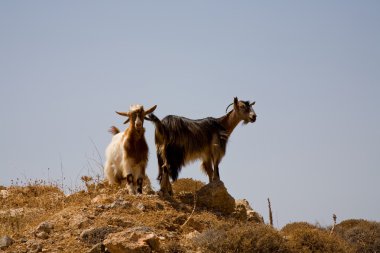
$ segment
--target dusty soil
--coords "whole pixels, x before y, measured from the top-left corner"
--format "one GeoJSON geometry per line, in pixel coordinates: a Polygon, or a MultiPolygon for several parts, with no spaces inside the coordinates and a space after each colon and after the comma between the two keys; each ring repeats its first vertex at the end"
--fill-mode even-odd
{"type": "MultiPolygon", "coordinates": [[[[330,235],[329,229],[310,225],[302,227],[301,234],[310,231],[322,251],[299,250],[299,241],[305,239],[290,229],[279,231],[263,223],[262,217],[251,208],[248,202],[240,200],[233,204],[233,212],[226,213],[197,203],[195,192],[205,188],[203,183],[184,178],[173,185],[174,197],[163,198],[155,194],[129,195],[125,189],[107,186],[101,183],[95,184],[87,183],[87,189],[66,196],[58,187],[38,184],[25,186],[0,187],[0,252],[107,252],[107,244],[110,252],[250,252],[254,250],[258,252],[355,252],[355,245],[334,233],[330,235]]],[[[380,227],[376,222],[376,230],[380,227]]]]}

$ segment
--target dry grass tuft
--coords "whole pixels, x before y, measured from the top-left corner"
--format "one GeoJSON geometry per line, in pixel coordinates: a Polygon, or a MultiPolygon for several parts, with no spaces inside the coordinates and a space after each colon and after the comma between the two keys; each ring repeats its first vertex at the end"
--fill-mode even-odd
{"type": "Polygon", "coordinates": [[[6,189],[7,193],[7,197],[0,198],[0,225],[0,235],[7,234],[15,234],[24,229],[30,226],[36,225],[51,213],[63,207],[65,195],[60,189],[55,186],[49,185],[44,185],[42,181],[38,181],[33,184],[30,183],[26,186],[12,186],[6,189]]]}

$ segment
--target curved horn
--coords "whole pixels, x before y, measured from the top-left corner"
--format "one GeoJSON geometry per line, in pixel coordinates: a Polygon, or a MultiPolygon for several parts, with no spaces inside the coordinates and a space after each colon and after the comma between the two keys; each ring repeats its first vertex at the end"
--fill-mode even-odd
{"type": "Polygon", "coordinates": [[[251,104],[250,102],[250,106],[251,106],[255,105],[255,101],[254,100],[251,104]]]}
{"type": "Polygon", "coordinates": [[[228,109],[228,108],[235,103],[232,103],[228,105],[226,109],[226,114],[228,109]]]}
{"type": "Polygon", "coordinates": [[[157,105],[154,105],[154,106],[144,112],[145,115],[147,115],[151,113],[156,109],[157,105]]]}
{"type": "Polygon", "coordinates": [[[122,116],[126,116],[129,117],[130,115],[130,113],[128,112],[121,112],[115,111],[116,113],[122,116]]]}

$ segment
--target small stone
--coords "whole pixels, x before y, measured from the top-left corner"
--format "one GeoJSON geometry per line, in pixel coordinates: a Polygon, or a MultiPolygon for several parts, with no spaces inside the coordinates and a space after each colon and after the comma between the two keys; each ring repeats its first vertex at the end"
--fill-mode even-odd
{"type": "Polygon", "coordinates": [[[246,199],[242,199],[240,200],[236,200],[236,208],[235,213],[234,213],[236,218],[240,218],[241,220],[245,220],[244,219],[251,222],[260,223],[264,223],[263,217],[258,213],[253,210],[249,203],[246,199]],[[243,212],[245,212],[242,210],[245,210],[246,214],[244,216],[243,212]]]}
{"type": "Polygon", "coordinates": [[[110,217],[108,220],[107,224],[110,225],[111,225],[119,227],[131,227],[135,224],[134,223],[130,221],[126,221],[120,218],[114,217],[110,217]]]}
{"type": "Polygon", "coordinates": [[[159,250],[160,246],[159,238],[155,234],[151,233],[146,235],[144,235],[146,236],[142,238],[142,241],[146,242],[150,247],[152,250],[157,251],[159,250]]]}
{"type": "Polygon", "coordinates": [[[14,240],[8,236],[4,236],[0,238],[0,249],[6,248],[13,244],[14,240]]]}
{"type": "Polygon", "coordinates": [[[79,213],[74,215],[70,218],[69,225],[70,227],[74,227],[79,229],[83,229],[87,227],[88,227],[93,224],[93,222],[90,218],[89,220],[90,217],[85,216],[83,213],[79,212],[79,213]]]}
{"type": "Polygon", "coordinates": [[[95,207],[98,209],[105,209],[106,207],[107,206],[102,204],[95,207]]]}
{"type": "Polygon", "coordinates": [[[37,226],[36,230],[36,234],[38,232],[43,232],[50,233],[51,231],[54,227],[53,223],[47,222],[46,221],[41,223],[37,226]]]}
{"type": "Polygon", "coordinates": [[[44,232],[46,231],[40,231],[42,232],[37,232],[36,235],[37,238],[44,239],[48,239],[49,237],[48,233],[44,232]]]}
{"type": "Polygon", "coordinates": [[[121,199],[118,199],[116,200],[112,203],[108,205],[107,204],[107,208],[119,208],[117,207],[125,208],[129,208],[133,205],[129,202],[121,199]]]}
{"type": "Polygon", "coordinates": [[[2,198],[6,198],[9,197],[10,194],[8,190],[0,190],[0,196],[2,196],[2,198]]]}
{"type": "Polygon", "coordinates": [[[100,204],[108,201],[109,200],[109,196],[106,194],[101,194],[99,195],[98,195],[91,200],[91,203],[95,204],[99,203],[100,204]]]}
{"type": "Polygon", "coordinates": [[[193,240],[194,239],[201,234],[199,233],[201,232],[199,232],[195,230],[195,231],[189,233],[185,235],[185,238],[189,240],[193,240]]]}
{"type": "Polygon", "coordinates": [[[142,211],[143,211],[147,208],[141,203],[138,203],[136,206],[136,208],[142,211]]]}
{"type": "Polygon", "coordinates": [[[104,227],[92,228],[84,230],[80,235],[80,240],[90,244],[96,244],[102,242],[107,235],[111,233],[113,233],[119,230],[118,228],[114,227],[106,226],[108,227],[104,227]]]}
{"type": "Polygon", "coordinates": [[[246,221],[247,219],[247,210],[245,206],[243,205],[237,205],[235,209],[235,213],[234,211],[233,216],[237,219],[238,219],[242,221],[246,221]]]}
{"type": "Polygon", "coordinates": [[[29,251],[27,252],[34,253],[42,252],[42,245],[40,243],[36,242],[35,242],[31,244],[28,248],[29,251]]]}
{"type": "Polygon", "coordinates": [[[159,210],[164,210],[164,205],[158,202],[156,204],[156,209],[159,210]]]}
{"type": "Polygon", "coordinates": [[[24,211],[24,208],[18,208],[14,209],[11,209],[9,210],[11,218],[12,217],[21,216],[24,211]]]}
{"type": "Polygon", "coordinates": [[[147,252],[148,253],[152,252],[152,250],[156,252],[160,252],[159,243],[159,238],[153,233],[151,228],[147,227],[134,227],[118,233],[109,234],[103,242],[104,244],[110,252],[117,253],[129,252],[130,253],[143,253],[147,252]]]}
{"type": "Polygon", "coordinates": [[[264,223],[264,220],[262,216],[258,213],[254,211],[247,211],[247,215],[248,219],[247,220],[252,222],[259,223],[264,223]]]}

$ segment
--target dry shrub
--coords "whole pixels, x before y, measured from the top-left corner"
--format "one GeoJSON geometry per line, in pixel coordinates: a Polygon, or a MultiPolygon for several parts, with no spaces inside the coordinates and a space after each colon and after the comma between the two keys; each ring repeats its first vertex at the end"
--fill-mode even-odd
{"type": "Polygon", "coordinates": [[[231,226],[226,224],[213,229],[209,229],[202,233],[193,240],[195,245],[202,249],[202,252],[237,252],[246,253],[244,252],[269,253],[275,252],[282,253],[286,253],[291,252],[288,247],[285,240],[280,233],[268,225],[260,224],[253,225],[251,224],[244,223],[231,226]]]}
{"type": "Polygon", "coordinates": [[[55,186],[45,185],[30,185],[25,187],[15,186],[9,187],[8,189],[10,196],[4,199],[0,199],[0,203],[3,208],[10,207],[26,207],[30,208],[35,207],[42,207],[46,209],[54,207],[64,198],[64,193],[60,189],[55,186]]]}
{"type": "Polygon", "coordinates": [[[373,222],[360,219],[351,219],[342,222],[335,227],[335,233],[341,236],[347,241],[355,248],[355,252],[359,253],[369,253],[380,252],[380,222],[373,222]]]}
{"type": "Polygon", "coordinates": [[[172,186],[174,193],[185,192],[190,192],[194,193],[199,190],[199,189],[205,185],[206,184],[198,180],[194,180],[189,178],[183,178],[175,181],[172,186]]]}
{"type": "Polygon", "coordinates": [[[290,223],[281,230],[288,240],[288,244],[293,252],[306,253],[346,253],[353,252],[351,247],[343,240],[339,237],[334,235],[330,235],[329,231],[322,229],[305,222],[298,222],[294,223],[290,223]]]}
{"type": "Polygon", "coordinates": [[[183,246],[182,247],[178,241],[171,241],[166,244],[162,245],[161,249],[163,252],[170,253],[186,253],[187,251],[183,246]]]}

